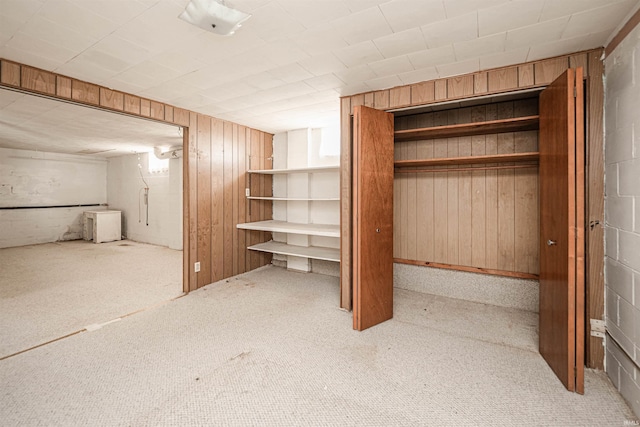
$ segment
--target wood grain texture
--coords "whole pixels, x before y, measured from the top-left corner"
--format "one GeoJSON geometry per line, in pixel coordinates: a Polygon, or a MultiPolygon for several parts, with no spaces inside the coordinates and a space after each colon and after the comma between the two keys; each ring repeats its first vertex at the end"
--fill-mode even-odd
{"type": "Polygon", "coordinates": [[[576,246],[580,245],[576,233],[577,220],[576,213],[576,178],[580,173],[575,169],[583,166],[576,164],[576,115],[582,115],[577,110],[573,93],[575,86],[575,70],[569,69],[540,94],[540,213],[541,234],[540,251],[540,297],[539,342],[540,353],[567,389],[571,391],[580,391],[584,385],[578,383],[581,378],[578,371],[584,367],[575,365],[579,359],[580,341],[584,340],[584,335],[578,337],[576,323],[585,320],[579,312],[580,304],[576,304],[576,298],[579,294],[577,280],[577,255],[576,246]],[[555,243],[547,245],[548,240],[555,243]]]}
{"type": "Polygon", "coordinates": [[[198,114],[191,112],[189,115],[189,125],[188,129],[189,141],[188,149],[185,153],[188,157],[188,167],[184,170],[185,182],[189,185],[185,189],[188,193],[188,219],[188,246],[183,247],[183,250],[188,248],[189,256],[188,254],[189,263],[184,267],[189,273],[189,284],[188,288],[190,292],[198,288],[198,275],[201,273],[194,273],[194,265],[198,260],[198,165],[199,161],[198,148],[198,114]]]}
{"type": "Polygon", "coordinates": [[[507,90],[512,90],[518,88],[518,67],[508,67],[510,68],[497,69],[488,71],[488,86],[489,92],[495,92],[507,90]]]}
{"type": "Polygon", "coordinates": [[[567,70],[569,66],[569,57],[565,56],[555,58],[538,62],[534,64],[535,82],[538,85],[549,84],[567,70]]]}
{"type": "Polygon", "coordinates": [[[71,99],[72,95],[72,79],[57,75],[56,78],[56,95],[61,98],[71,99]]]}
{"type": "Polygon", "coordinates": [[[190,203],[192,199],[196,200],[191,191],[192,180],[190,172],[196,169],[195,165],[191,164],[192,158],[189,153],[190,151],[190,128],[186,126],[183,130],[183,196],[182,194],[183,206],[182,226],[183,234],[183,282],[182,284],[183,292],[188,293],[190,290],[191,280],[195,280],[195,274],[191,271],[192,261],[195,257],[191,250],[191,244],[192,234],[190,225],[192,212],[190,203]]]}
{"type": "Polygon", "coordinates": [[[634,13],[620,30],[607,45],[605,49],[606,56],[609,56],[615,49],[628,35],[640,22],[640,9],[634,13]]]}
{"type": "Polygon", "coordinates": [[[124,95],[123,93],[100,87],[99,90],[99,96],[100,98],[99,103],[101,107],[122,111],[124,110],[124,95]]]}
{"type": "Polygon", "coordinates": [[[443,100],[447,99],[448,95],[447,94],[447,80],[445,79],[441,79],[439,80],[435,80],[434,84],[435,98],[436,101],[443,100]]]}
{"type": "MultiPolygon", "coordinates": [[[[21,67],[21,87],[28,90],[43,93],[50,95],[56,95],[56,75],[46,71],[31,67],[22,65],[21,67]]],[[[97,96],[96,98],[96,104],[97,102],[97,96]]]]}
{"type": "Polygon", "coordinates": [[[474,74],[474,95],[480,95],[484,94],[488,92],[488,72],[480,72],[474,74]]]}
{"type": "Polygon", "coordinates": [[[434,81],[430,81],[421,83],[410,85],[411,93],[411,105],[420,105],[429,103],[435,101],[435,85],[434,81]]]}
{"type": "Polygon", "coordinates": [[[524,64],[519,66],[518,67],[518,87],[522,88],[535,85],[534,73],[534,69],[533,64],[524,64]]]}
{"type": "Polygon", "coordinates": [[[354,299],[353,328],[361,331],[393,317],[393,156],[393,133],[394,123],[392,114],[360,106],[355,108],[354,123],[353,180],[354,208],[353,219],[354,275],[353,279],[354,299]]]}
{"type": "Polygon", "coordinates": [[[189,111],[184,109],[178,108],[174,108],[173,122],[180,125],[187,126],[189,122],[189,111]]]}
{"type": "Polygon", "coordinates": [[[141,116],[146,117],[148,117],[147,118],[151,116],[151,104],[150,100],[142,98],[140,100],[140,112],[141,116]]]}
{"type": "Polygon", "coordinates": [[[411,101],[411,90],[410,86],[403,86],[390,89],[389,94],[389,108],[393,108],[404,107],[410,105],[411,101]]]}
{"type": "Polygon", "coordinates": [[[224,205],[224,123],[221,119],[212,119],[211,134],[211,168],[212,172],[211,193],[210,199],[212,220],[211,233],[211,241],[212,249],[211,253],[212,273],[212,283],[225,278],[224,253],[225,249],[224,242],[225,222],[224,205]]]}
{"type": "Polygon", "coordinates": [[[498,120],[494,120],[482,122],[456,123],[428,128],[423,128],[400,130],[394,132],[395,140],[399,142],[405,141],[431,139],[444,138],[452,136],[469,136],[496,133],[512,132],[538,129],[538,115],[533,116],[519,117],[515,118],[511,117],[505,117],[498,120]]]}
{"type": "Polygon", "coordinates": [[[172,106],[166,105],[164,107],[164,121],[169,122],[173,122],[174,120],[174,109],[172,106]]]}
{"type": "Polygon", "coordinates": [[[577,393],[584,394],[585,337],[585,166],[585,143],[584,102],[583,67],[575,69],[575,234],[575,322],[575,383],[577,393]]]}
{"type": "Polygon", "coordinates": [[[586,367],[604,370],[604,348],[602,344],[602,338],[591,336],[590,319],[604,320],[604,229],[603,225],[604,211],[604,131],[603,120],[604,90],[602,76],[604,71],[603,63],[600,59],[602,52],[596,51],[588,54],[587,107],[587,145],[586,161],[587,169],[586,174],[587,188],[586,201],[587,205],[586,258],[586,329],[586,367]]]}
{"type": "Polygon", "coordinates": [[[99,105],[100,99],[100,87],[97,85],[73,79],[72,84],[72,99],[80,102],[95,105],[99,105]]]}
{"type": "Polygon", "coordinates": [[[4,85],[17,87],[21,87],[21,74],[20,65],[16,63],[8,61],[4,59],[0,61],[0,82],[4,85]]]}
{"type": "MultiPolygon", "coordinates": [[[[223,201],[223,221],[224,227],[223,231],[224,241],[223,266],[223,277],[229,277],[233,275],[233,236],[235,232],[233,225],[233,130],[233,123],[225,121],[223,127],[223,168],[223,191],[222,195],[223,201]]],[[[257,194],[263,194],[262,191],[257,194]]],[[[263,165],[260,165],[261,169],[263,165]]]]}
{"type": "Polygon", "coordinates": [[[197,153],[198,157],[197,176],[197,244],[198,263],[200,261],[200,271],[197,276],[198,277],[197,284],[198,288],[206,285],[212,282],[212,271],[211,224],[212,220],[211,209],[212,186],[211,135],[211,118],[198,113],[197,118],[197,153]]]}
{"type": "Polygon", "coordinates": [[[154,119],[159,120],[165,120],[164,115],[165,117],[164,110],[164,104],[154,101],[150,101],[150,109],[149,116],[154,119]]]}
{"type": "Polygon", "coordinates": [[[447,96],[450,98],[454,98],[465,97],[470,96],[474,94],[474,75],[464,75],[447,79],[447,96]]]}
{"type": "Polygon", "coordinates": [[[523,273],[493,269],[472,267],[463,265],[455,265],[424,261],[410,260],[398,258],[394,258],[394,263],[396,263],[421,266],[435,268],[470,272],[475,273],[492,275],[506,277],[526,279],[536,280],[540,277],[535,274],[523,273]]]}
{"type": "Polygon", "coordinates": [[[341,98],[340,111],[340,136],[341,140],[340,161],[340,227],[341,231],[340,242],[340,307],[347,310],[351,310],[352,306],[352,252],[351,243],[352,239],[351,232],[351,211],[352,207],[351,200],[352,143],[351,122],[351,109],[352,97],[341,98]]]}
{"type": "Polygon", "coordinates": [[[389,108],[390,104],[390,90],[383,90],[374,92],[374,108],[383,110],[389,108]]]}
{"type": "MultiPolygon", "coordinates": [[[[124,94],[124,111],[131,114],[137,115],[141,115],[141,100],[139,97],[127,94],[124,94]]],[[[186,112],[182,125],[189,126],[189,114],[190,113],[186,112]]]]}

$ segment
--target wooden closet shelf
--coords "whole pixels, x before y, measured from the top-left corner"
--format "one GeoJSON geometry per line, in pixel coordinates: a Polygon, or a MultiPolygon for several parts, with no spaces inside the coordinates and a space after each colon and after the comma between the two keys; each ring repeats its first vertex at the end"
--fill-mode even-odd
{"type": "Polygon", "coordinates": [[[539,115],[523,117],[470,123],[404,130],[394,131],[394,138],[395,142],[413,141],[440,138],[457,137],[521,131],[537,130],[539,126],[539,115]]]}
{"type": "Polygon", "coordinates": [[[328,166],[306,167],[301,168],[279,169],[248,170],[247,172],[250,174],[268,174],[272,175],[279,174],[304,173],[334,172],[340,171],[340,165],[334,166],[328,166]]]}
{"type": "Polygon", "coordinates": [[[399,160],[394,162],[394,168],[416,167],[429,166],[444,166],[466,164],[477,164],[500,163],[515,162],[538,161],[539,157],[539,152],[528,152],[524,153],[514,153],[490,155],[443,158],[412,160],[399,160]]]}
{"type": "Polygon", "coordinates": [[[273,232],[278,232],[294,234],[299,234],[329,237],[340,237],[340,229],[339,225],[316,224],[307,224],[291,223],[284,221],[270,220],[256,222],[237,224],[237,228],[251,230],[273,232]]]}
{"type": "Polygon", "coordinates": [[[266,242],[247,247],[248,249],[253,250],[277,254],[330,261],[339,262],[340,260],[340,250],[338,249],[323,247],[304,247],[271,241],[266,242]]]}

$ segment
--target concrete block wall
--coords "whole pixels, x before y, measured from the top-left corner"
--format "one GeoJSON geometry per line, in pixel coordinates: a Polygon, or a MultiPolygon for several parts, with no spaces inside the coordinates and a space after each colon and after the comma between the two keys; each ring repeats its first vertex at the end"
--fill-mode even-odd
{"type": "Polygon", "coordinates": [[[110,209],[122,211],[122,232],[125,237],[135,241],[163,246],[182,251],[183,244],[182,235],[182,193],[183,189],[182,166],[183,159],[169,159],[169,170],[165,172],[150,173],[148,167],[148,159],[154,153],[141,153],[109,158],[108,162],[107,183],[107,198],[110,209]],[[146,208],[144,201],[144,192],[145,184],[140,176],[141,172],[149,187],[148,201],[149,205],[149,220],[147,226],[146,208]]]}
{"type": "Polygon", "coordinates": [[[0,207],[35,207],[28,209],[0,209],[0,248],[12,247],[68,240],[82,239],[82,213],[86,210],[99,210],[105,207],[34,208],[40,206],[95,204],[107,204],[106,186],[107,173],[107,163],[105,159],[88,156],[72,155],[25,150],[6,149],[0,148],[0,207]]]}
{"type": "Polygon", "coordinates": [[[636,414],[640,415],[640,27],[636,27],[605,60],[605,216],[605,236],[606,240],[605,255],[605,307],[607,336],[606,343],[606,370],[610,378],[636,414]]]}

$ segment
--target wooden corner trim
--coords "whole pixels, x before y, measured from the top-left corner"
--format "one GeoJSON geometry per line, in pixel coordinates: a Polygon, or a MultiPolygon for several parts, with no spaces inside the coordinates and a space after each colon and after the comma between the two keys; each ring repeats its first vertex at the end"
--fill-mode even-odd
{"type": "Polygon", "coordinates": [[[609,56],[615,49],[629,34],[640,22],[640,9],[638,9],[629,19],[620,30],[613,38],[605,48],[605,55],[609,56]]]}

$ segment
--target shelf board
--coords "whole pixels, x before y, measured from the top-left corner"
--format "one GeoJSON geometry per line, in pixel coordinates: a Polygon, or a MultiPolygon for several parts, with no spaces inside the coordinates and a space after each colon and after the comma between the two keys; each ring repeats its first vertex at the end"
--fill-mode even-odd
{"type": "Polygon", "coordinates": [[[253,170],[249,170],[248,173],[261,174],[279,174],[302,173],[330,172],[338,172],[341,168],[337,165],[335,166],[330,166],[308,167],[302,168],[280,169],[275,169],[253,170]]]}
{"type": "Polygon", "coordinates": [[[341,198],[298,198],[276,197],[264,197],[252,196],[248,196],[247,199],[254,200],[261,200],[284,201],[339,201],[341,198]]]}
{"type": "Polygon", "coordinates": [[[428,166],[443,166],[465,164],[476,164],[499,163],[515,162],[538,161],[539,157],[539,152],[527,152],[525,153],[515,153],[490,155],[444,158],[413,160],[401,160],[393,162],[395,168],[428,166]]]}
{"type": "Polygon", "coordinates": [[[394,131],[394,138],[395,142],[413,141],[430,139],[479,135],[533,130],[537,130],[539,126],[539,115],[507,119],[451,125],[423,128],[394,131]]]}
{"type": "Polygon", "coordinates": [[[262,231],[273,232],[278,232],[294,234],[299,234],[319,236],[330,237],[340,237],[340,229],[339,225],[316,224],[307,224],[291,223],[284,221],[268,220],[256,222],[240,224],[238,224],[237,228],[242,229],[262,231]]]}
{"type": "Polygon", "coordinates": [[[330,261],[340,261],[340,250],[338,249],[322,247],[305,247],[285,244],[285,243],[271,241],[250,246],[247,249],[283,255],[288,255],[330,261]]]}

